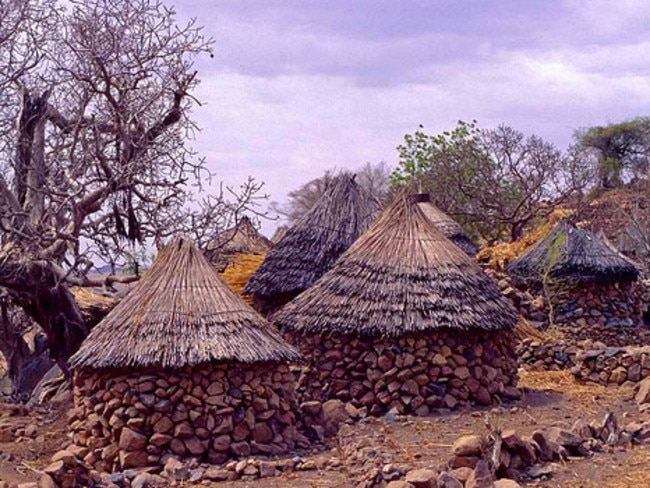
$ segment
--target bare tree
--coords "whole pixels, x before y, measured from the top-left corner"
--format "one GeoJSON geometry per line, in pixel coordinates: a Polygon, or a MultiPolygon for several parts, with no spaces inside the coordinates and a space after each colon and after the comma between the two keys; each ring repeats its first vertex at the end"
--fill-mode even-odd
{"type": "Polygon", "coordinates": [[[484,237],[489,242],[504,238],[513,241],[521,237],[525,226],[536,218],[546,215],[568,198],[578,195],[594,181],[592,167],[576,149],[563,152],[537,136],[528,136],[510,127],[503,125],[491,130],[480,130],[474,122],[466,123],[461,121],[454,130],[430,137],[420,130],[405,137],[405,144],[398,147],[401,162],[391,177],[395,187],[416,182],[429,191],[439,207],[454,216],[476,236],[484,237]]]}
{"type": "Polygon", "coordinates": [[[0,252],[0,285],[42,328],[48,338],[52,356],[65,371],[67,358],[76,350],[88,331],[68,287],[72,285],[98,285],[87,274],[96,257],[111,263],[134,253],[134,243],[160,242],[173,233],[203,226],[217,234],[226,212],[242,212],[251,206],[261,186],[252,180],[231,195],[223,191],[195,204],[192,196],[210,176],[203,162],[186,143],[196,129],[190,110],[198,103],[192,94],[199,80],[193,64],[196,56],[209,54],[212,42],[193,21],[185,25],[176,24],[173,11],[157,0],[68,0],[63,8],[54,0],[6,0],[0,4],[0,206],[2,245],[0,252]]]}

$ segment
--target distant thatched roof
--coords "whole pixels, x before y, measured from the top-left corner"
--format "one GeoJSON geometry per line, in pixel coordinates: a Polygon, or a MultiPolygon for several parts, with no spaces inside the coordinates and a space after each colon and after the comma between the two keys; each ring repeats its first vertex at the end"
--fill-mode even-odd
{"type": "Polygon", "coordinates": [[[284,341],[275,329],[231,291],[198,249],[187,238],[179,238],[166,247],[140,281],[130,292],[91,332],[71,361],[72,367],[106,368],[111,367],[179,367],[211,361],[227,361],[256,362],[293,360],[299,357],[298,353],[284,341]]]}
{"type": "Polygon", "coordinates": [[[235,226],[222,232],[216,239],[208,244],[206,251],[206,256],[211,259],[211,254],[227,255],[240,254],[267,254],[273,246],[272,242],[258,231],[249,217],[245,216],[235,226]]]}
{"type": "Polygon", "coordinates": [[[447,239],[435,228],[412,198],[400,196],[382,214],[366,233],[356,241],[328,272],[309,289],[297,297],[274,315],[273,320],[283,328],[307,334],[324,334],[332,332],[372,336],[400,336],[405,334],[446,328],[465,331],[511,329],[517,321],[517,313],[501,293],[496,285],[473,260],[447,239]]]}
{"type": "Polygon", "coordinates": [[[478,247],[469,237],[460,225],[448,215],[434,205],[431,201],[430,194],[415,194],[415,198],[419,206],[428,218],[438,230],[468,255],[473,258],[478,252],[478,247]]]}
{"type": "Polygon", "coordinates": [[[583,229],[578,228],[568,220],[564,219],[542,239],[525,253],[506,267],[506,271],[517,280],[530,283],[541,282],[542,276],[546,274],[556,280],[566,280],[574,282],[598,282],[631,281],[637,278],[639,271],[632,263],[615,252],[593,234],[583,229]]]}
{"type": "Polygon", "coordinates": [[[339,257],[368,227],[379,211],[378,204],[354,181],[355,177],[349,173],[342,173],[334,178],[322,196],[315,204],[284,236],[269,253],[257,272],[253,274],[244,289],[244,293],[261,296],[271,296],[289,293],[297,293],[306,289],[328,270],[339,257]]]}

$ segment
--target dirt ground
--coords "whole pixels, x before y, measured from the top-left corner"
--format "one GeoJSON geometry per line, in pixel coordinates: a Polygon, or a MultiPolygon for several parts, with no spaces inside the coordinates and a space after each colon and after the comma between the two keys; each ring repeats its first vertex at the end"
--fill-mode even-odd
{"type": "MultiPolygon", "coordinates": [[[[437,467],[450,458],[452,444],[460,435],[486,432],[485,421],[486,415],[492,425],[503,429],[515,429],[519,435],[527,436],[535,430],[550,426],[570,428],[577,419],[600,420],[609,412],[614,412],[621,427],[633,421],[650,421],[650,414],[640,412],[633,400],[633,390],[627,387],[606,387],[577,384],[567,372],[551,372],[539,373],[523,372],[519,387],[524,388],[524,397],[520,402],[499,407],[442,413],[423,418],[411,417],[397,420],[382,418],[343,427],[350,435],[370,446],[374,446],[394,464],[412,467],[437,467]]],[[[0,403],[0,433],[4,425],[18,426],[20,437],[10,442],[0,442],[0,481],[21,483],[38,480],[38,470],[47,465],[52,454],[67,445],[66,424],[68,405],[48,405],[29,409],[0,403]]],[[[586,459],[572,459],[562,464],[552,465],[553,473],[547,478],[528,482],[525,486],[549,488],[614,488],[650,486],[650,480],[647,473],[650,466],[650,445],[630,448],[615,448],[586,459]]],[[[203,482],[201,486],[218,486],[224,488],[262,487],[277,488],[348,487],[353,485],[349,478],[355,474],[348,469],[355,466],[344,457],[333,439],[329,444],[302,457],[314,460],[315,470],[287,473],[280,477],[259,480],[207,484],[203,482]],[[340,468],[331,468],[336,459],[340,459],[340,468]]]]}

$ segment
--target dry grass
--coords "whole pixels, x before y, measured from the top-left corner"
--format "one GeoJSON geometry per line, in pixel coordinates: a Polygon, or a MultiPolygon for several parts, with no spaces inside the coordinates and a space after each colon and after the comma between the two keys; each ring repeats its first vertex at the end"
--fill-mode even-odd
{"type": "Polygon", "coordinates": [[[511,262],[520,256],[533,245],[548,234],[562,218],[573,215],[574,211],[566,209],[555,209],[549,216],[546,222],[534,229],[528,234],[524,235],[521,239],[511,243],[503,243],[482,249],[475,258],[479,261],[487,263],[492,269],[502,270],[511,262]]]}
{"type": "Polygon", "coordinates": [[[232,291],[241,296],[248,304],[252,306],[252,298],[248,295],[242,295],[243,289],[250,277],[258,268],[265,259],[265,255],[261,254],[237,254],[220,275],[228,285],[232,291]]]}

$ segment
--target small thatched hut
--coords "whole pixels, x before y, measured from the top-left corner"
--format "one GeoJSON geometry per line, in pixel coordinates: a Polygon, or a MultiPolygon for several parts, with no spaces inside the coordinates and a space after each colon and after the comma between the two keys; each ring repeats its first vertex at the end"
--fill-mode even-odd
{"type": "Polygon", "coordinates": [[[246,294],[252,295],[255,308],[264,314],[268,314],[279,308],[310,286],[331,267],[339,257],[368,227],[379,211],[378,204],[355,181],[355,175],[345,172],[335,176],[321,197],[314,205],[284,236],[273,248],[257,271],[252,275],[243,291],[246,294]]]}
{"type": "MultiPolygon", "coordinates": [[[[546,324],[551,321],[562,328],[565,333],[578,339],[590,338],[622,344],[634,339],[632,330],[629,337],[621,333],[621,328],[633,328],[642,323],[641,285],[637,282],[639,271],[633,262],[619,254],[589,231],[576,227],[569,219],[564,219],[543,238],[517,259],[505,267],[516,287],[542,299],[546,305],[545,318],[542,322],[546,324]]],[[[522,307],[522,314],[527,315],[526,309],[522,307]]]]}
{"type": "Polygon", "coordinates": [[[335,397],[377,414],[395,406],[399,411],[427,415],[433,407],[451,408],[469,403],[491,404],[498,395],[515,396],[517,379],[513,328],[518,318],[516,312],[501,294],[497,286],[475,262],[443,236],[431,223],[413,198],[400,197],[384,211],[380,218],[350,248],[321,279],[275,314],[273,318],[291,342],[296,344],[310,363],[299,388],[304,397],[319,400],[335,397]]]}
{"type": "Polygon", "coordinates": [[[74,372],[75,416],[71,423],[73,442],[88,449],[86,460],[100,470],[111,470],[159,464],[167,453],[221,463],[232,456],[284,452],[293,442],[295,434],[294,418],[295,392],[293,378],[286,363],[300,358],[298,352],[284,341],[271,325],[231,292],[199,250],[187,239],[181,238],[168,245],[134,288],[91,332],[71,361],[74,372]]]}
{"type": "Polygon", "coordinates": [[[421,193],[414,196],[420,208],[431,222],[440,232],[469,256],[475,257],[479,250],[478,246],[471,240],[459,223],[454,220],[448,215],[433,204],[429,193],[421,193]]]}
{"type": "Polygon", "coordinates": [[[215,240],[209,243],[205,252],[206,256],[212,261],[226,264],[232,260],[233,256],[240,254],[248,254],[265,255],[272,249],[273,243],[267,238],[260,233],[248,216],[243,216],[235,226],[222,232],[215,240]]]}

